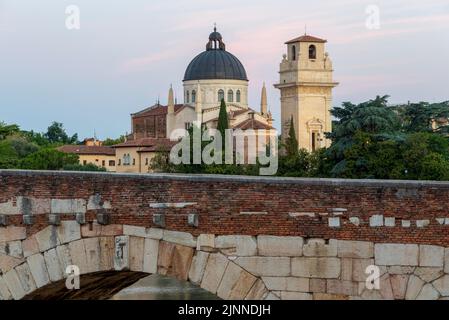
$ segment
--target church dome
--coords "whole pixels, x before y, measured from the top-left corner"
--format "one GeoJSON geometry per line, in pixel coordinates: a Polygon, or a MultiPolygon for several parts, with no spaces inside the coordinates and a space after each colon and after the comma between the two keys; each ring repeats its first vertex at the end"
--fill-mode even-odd
{"type": "Polygon", "coordinates": [[[224,42],[223,43],[221,34],[217,32],[215,28],[213,33],[210,34],[208,43],[205,51],[196,56],[189,64],[185,72],[184,81],[195,80],[215,79],[238,80],[243,80],[248,81],[246,72],[242,64],[237,57],[226,51],[224,42]]]}

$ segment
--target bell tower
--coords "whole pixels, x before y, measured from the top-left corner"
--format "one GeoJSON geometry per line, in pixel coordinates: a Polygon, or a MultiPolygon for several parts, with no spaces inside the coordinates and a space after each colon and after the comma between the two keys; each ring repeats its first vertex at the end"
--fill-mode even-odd
{"type": "Polygon", "coordinates": [[[292,116],[299,147],[311,151],[330,146],[330,141],[325,138],[324,133],[332,131],[330,110],[332,102],[332,89],[339,84],[333,81],[333,68],[331,59],[325,49],[325,40],[308,35],[304,35],[286,42],[288,54],[284,54],[280,67],[280,82],[274,86],[281,90],[281,112],[282,140],[287,138],[292,116]]]}

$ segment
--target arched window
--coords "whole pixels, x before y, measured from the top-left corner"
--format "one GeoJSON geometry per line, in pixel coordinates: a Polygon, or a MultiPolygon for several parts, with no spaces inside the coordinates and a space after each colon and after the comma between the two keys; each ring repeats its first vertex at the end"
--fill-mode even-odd
{"type": "Polygon", "coordinates": [[[236,102],[239,102],[237,103],[241,102],[241,94],[240,90],[237,90],[236,95],[236,102]]]}
{"type": "Polygon", "coordinates": [[[229,90],[228,93],[228,102],[233,102],[234,98],[234,95],[232,90],[229,90]]]}
{"type": "Polygon", "coordinates": [[[316,49],[315,45],[310,45],[309,48],[309,59],[316,59],[316,49]]]}
{"type": "Polygon", "coordinates": [[[296,47],[294,44],[292,47],[292,59],[293,61],[296,60],[296,47]]]}
{"type": "Polygon", "coordinates": [[[192,92],[192,103],[195,103],[196,101],[196,92],[194,89],[192,92]]]}
{"type": "Polygon", "coordinates": [[[218,101],[221,102],[224,98],[224,91],[220,89],[218,92],[218,101]]]}
{"type": "Polygon", "coordinates": [[[188,90],[186,93],[186,103],[189,103],[190,101],[190,94],[188,90]]]}

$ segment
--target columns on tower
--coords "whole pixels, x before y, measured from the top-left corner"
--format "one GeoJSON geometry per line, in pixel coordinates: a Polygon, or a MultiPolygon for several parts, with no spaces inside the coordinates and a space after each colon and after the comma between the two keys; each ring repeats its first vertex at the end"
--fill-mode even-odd
{"type": "Polygon", "coordinates": [[[261,95],[261,109],[260,111],[263,116],[267,116],[267,95],[265,83],[264,81],[261,95]]]}

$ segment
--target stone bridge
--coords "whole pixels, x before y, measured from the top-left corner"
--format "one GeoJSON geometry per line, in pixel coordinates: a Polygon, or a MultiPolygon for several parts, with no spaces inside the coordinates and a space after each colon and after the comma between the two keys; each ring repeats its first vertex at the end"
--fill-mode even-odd
{"type": "Polygon", "coordinates": [[[186,175],[150,175],[16,171],[0,170],[0,299],[83,299],[88,298],[105,299],[148,274],[162,274],[191,282],[224,299],[449,299],[449,183],[405,181],[348,180],[186,175]],[[69,264],[79,266],[82,275],[80,290],[69,290],[65,288],[66,268],[69,264]],[[378,266],[379,288],[369,289],[366,284],[366,268],[372,265],[378,266]]]}

